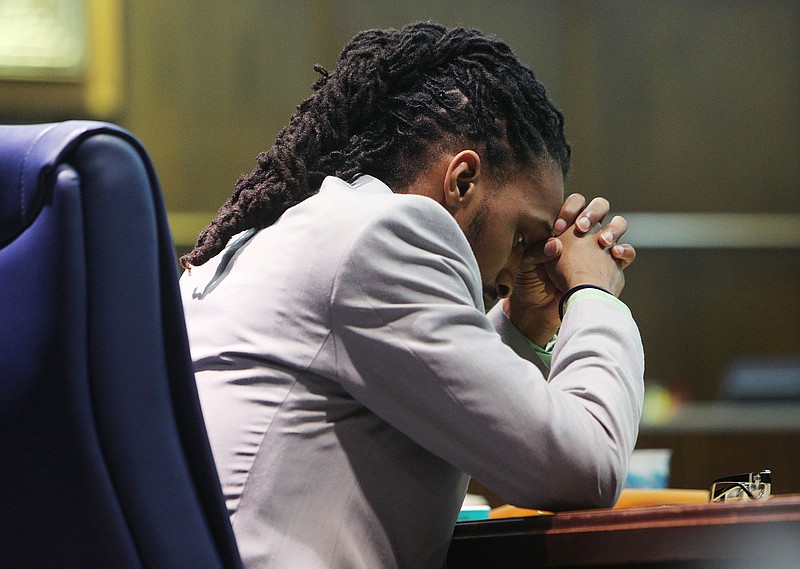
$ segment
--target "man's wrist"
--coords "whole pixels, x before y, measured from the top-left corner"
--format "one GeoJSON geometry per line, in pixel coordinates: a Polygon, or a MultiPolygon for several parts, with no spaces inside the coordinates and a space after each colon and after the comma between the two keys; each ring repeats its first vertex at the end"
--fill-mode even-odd
{"type": "Polygon", "coordinates": [[[557,315],[555,306],[550,309],[544,309],[533,311],[525,311],[524,317],[519,318],[517,313],[510,309],[510,304],[507,299],[503,306],[503,311],[514,326],[533,344],[543,349],[549,344],[560,327],[560,320],[557,315]]]}
{"type": "Polygon", "coordinates": [[[559,320],[563,320],[565,310],[568,302],[572,295],[580,291],[589,289],[598,291],[613,296],[611,292],[600,286],[592,284],[580,284],[569,289],[560,297],[558,308],[558,312],[559,320]]]}
{"type": "Polygon", "coordinates": [[[562,315],[568,312],[573,304],[586,300],[599,300],[614,305],[630,314],[630,309],[619,298],[599,287],[575,287],[575,290],[570,289],[572,294],[567,295],[565,294],[560,304],[563,306],[562,315]]]}

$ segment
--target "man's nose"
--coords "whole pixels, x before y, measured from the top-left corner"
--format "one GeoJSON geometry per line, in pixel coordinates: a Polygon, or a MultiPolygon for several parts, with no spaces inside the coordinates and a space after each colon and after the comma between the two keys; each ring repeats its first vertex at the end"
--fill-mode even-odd
{"type": "Polygon", "coordinates": [[[506,298],[512,295],[520,265],[524,252],[523,248],[515,248],[512,252],[507,262],[498,274],[495,285],[499,298],[506,298]]]}

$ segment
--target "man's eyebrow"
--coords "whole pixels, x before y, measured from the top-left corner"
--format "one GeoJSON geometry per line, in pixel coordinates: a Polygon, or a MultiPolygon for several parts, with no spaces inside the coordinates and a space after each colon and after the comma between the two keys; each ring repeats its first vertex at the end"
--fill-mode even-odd
{"type": "Polygon", "coordinates": [[[548,219],[536,216],[528,217],[530,224],[541,227],[548,236],[553,236],[554,231],[553,222],[548,219]]]}
{"type": "Polygon", "coordinates": [[[527,238],[533,240],[527,243],[526,250],[530,249],[536,245],[541,244],[554,235],[553,222],[544,218],[536,216],[526,216],[525,221],[528,228],[528,232],[527,238]],[[531,236],[531,234],[536,228],[540,228],[546,236],[541,238],[531,236]]]}

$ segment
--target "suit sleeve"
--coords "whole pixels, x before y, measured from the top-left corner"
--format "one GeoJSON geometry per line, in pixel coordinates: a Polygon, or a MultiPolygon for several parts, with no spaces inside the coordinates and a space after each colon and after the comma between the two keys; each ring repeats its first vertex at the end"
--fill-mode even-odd
{"type": "Polygon", "coordinates": [[[476,262],[462,231],[444,209],[426,198],[417,198],[372,219],[352,243],[337,272],[331,299],[331,313],[339,382],[354,398],[425,448],[484,483],[515,505],[558,510],[612,505],[620,491],[637,434],[642,401],[643,354],[638,329],[627,311],[601,301],[584,300],[567,313],[555,350],[549,382],[513,341],[504,342],[482,310],[481,285],[476,262]]]}

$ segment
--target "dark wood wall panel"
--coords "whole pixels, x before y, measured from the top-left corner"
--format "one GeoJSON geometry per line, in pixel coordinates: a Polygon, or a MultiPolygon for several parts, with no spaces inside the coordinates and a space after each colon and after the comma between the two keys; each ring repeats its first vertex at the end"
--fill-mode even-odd
{"type": "Polygon", "coordinates": [[[718,395],[720,382],[732,360],[742,357],[786,356],[800,353],[800,250],[690,249],[644,249],[625,274],[627,282],[622,298],[631,308],[640,326],[646,353],[646,376],[701,400],[713,399],[718,395]]]}

